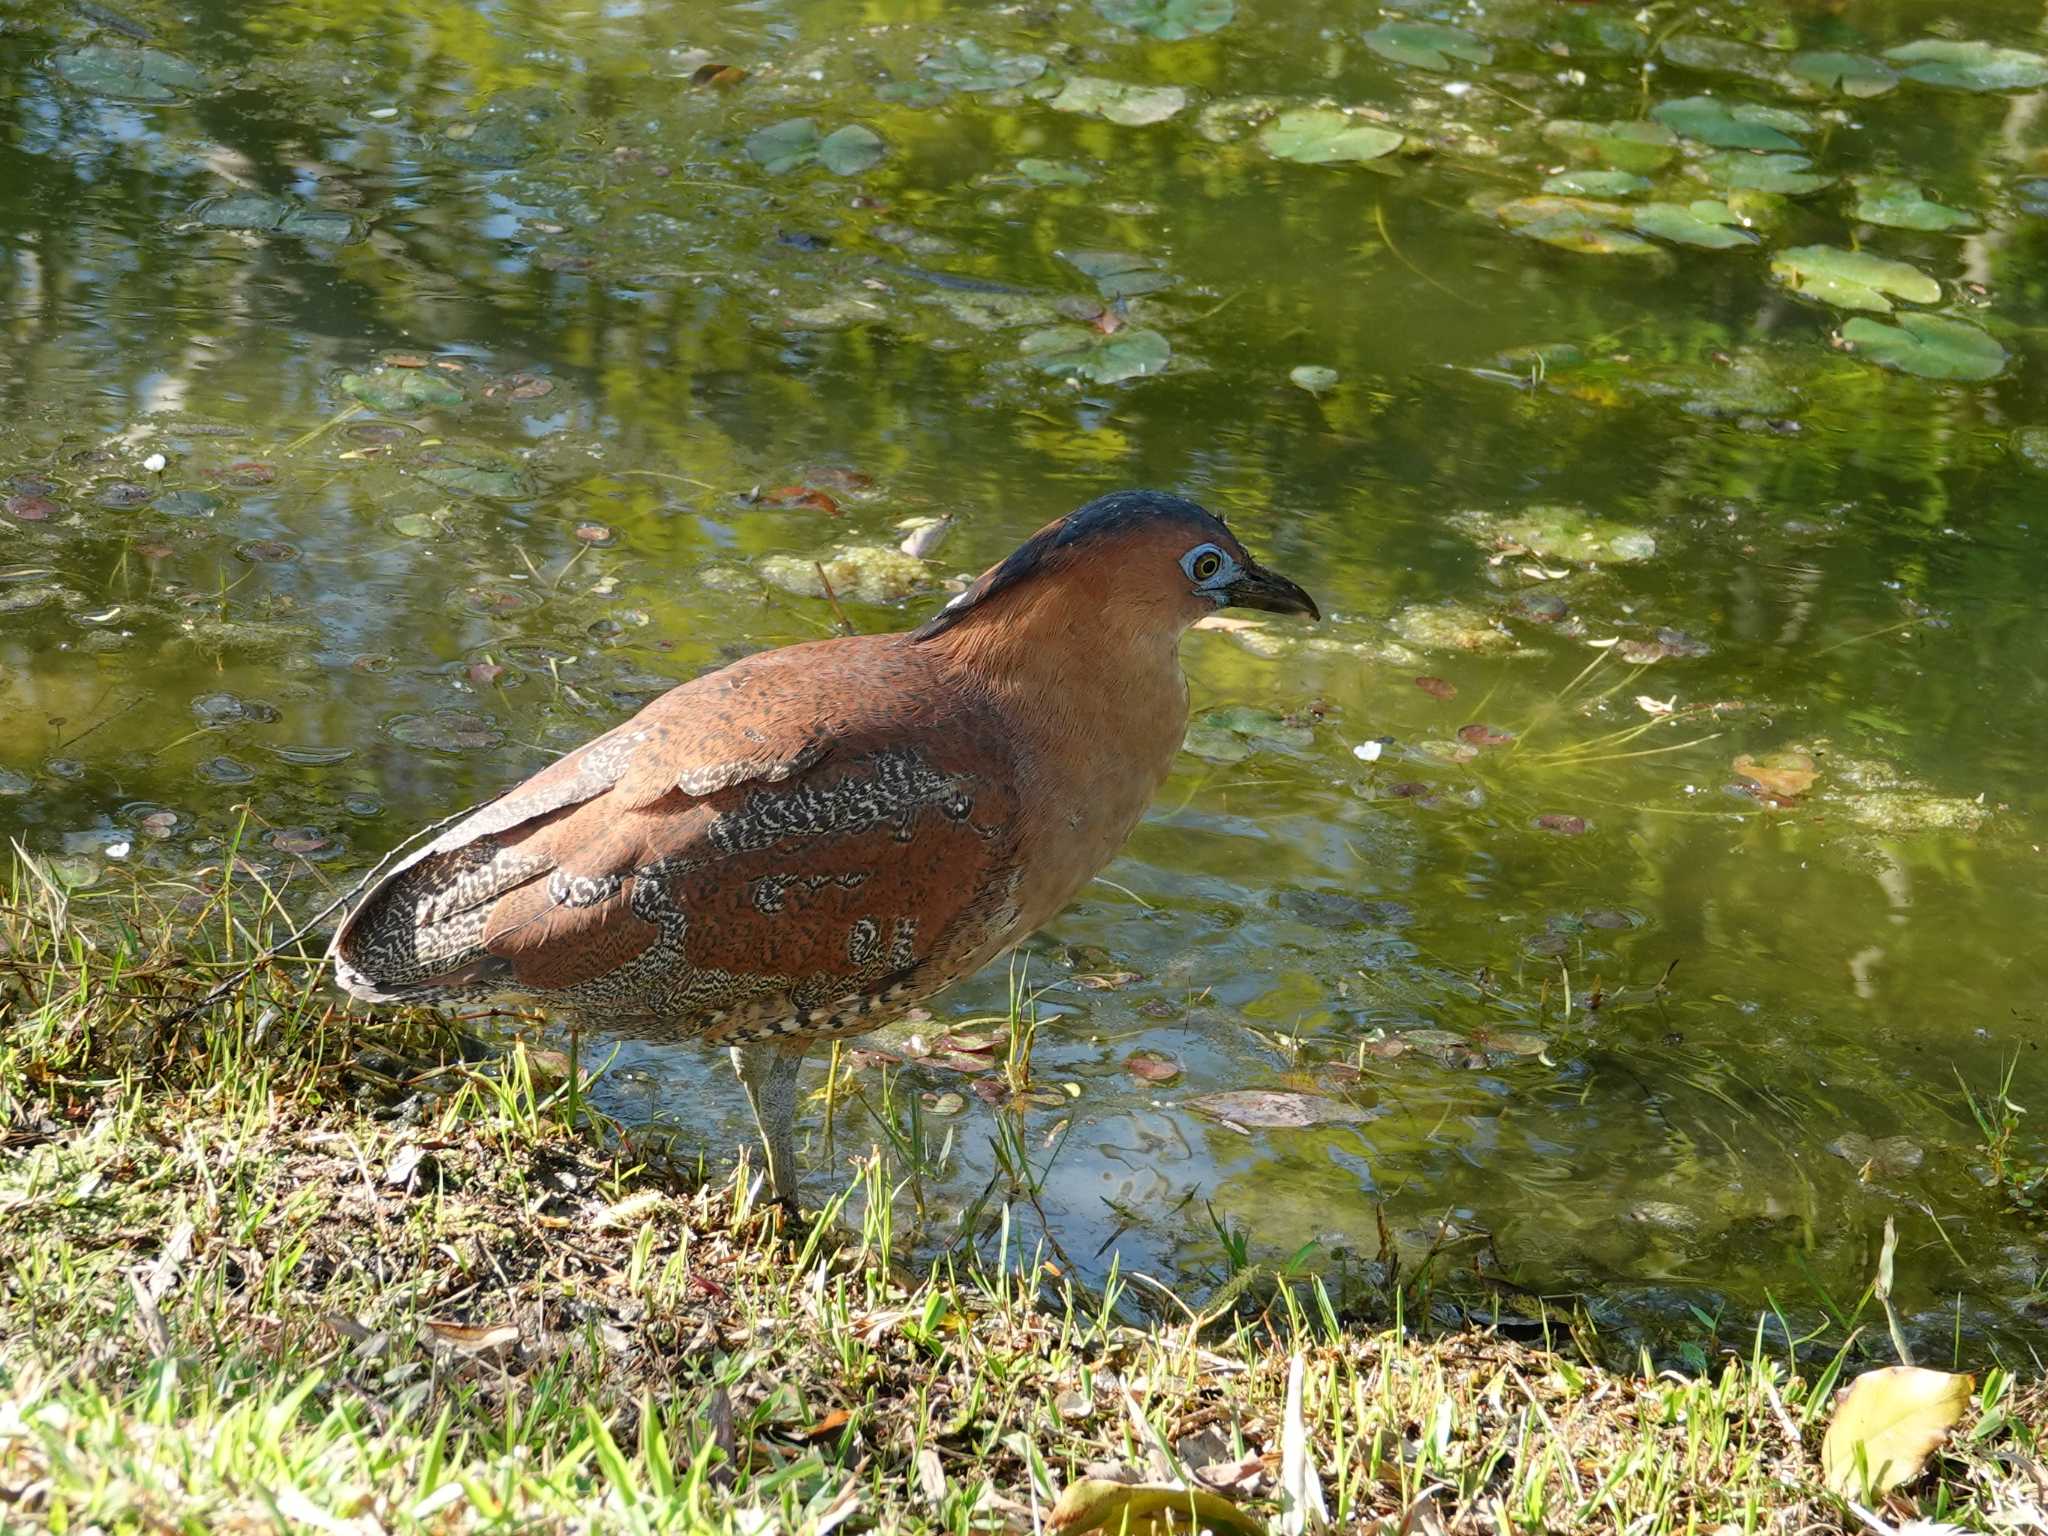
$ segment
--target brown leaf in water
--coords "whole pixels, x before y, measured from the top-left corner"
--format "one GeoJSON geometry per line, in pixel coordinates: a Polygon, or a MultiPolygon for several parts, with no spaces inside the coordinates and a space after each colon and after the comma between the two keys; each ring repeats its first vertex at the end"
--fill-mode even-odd
{"type": "Polygon", "coordinates": [[[724,63],[710,62],[699,67],[690,77],[692,84],[701,87],[729,88],[743,81],[748,77],[749,71],[742,67],[724,63]]]}
{"type": "Polygon", "coordinates": [[[1461,727],[1456,734],[1460,741],[1475,747],[1497,747],[1513,741],[1513,733],[1502,730],[1480,722],[1474,722],[1461,727]]]}
{"type": "Polygon", "coordinates": [[[1584,817],[1563,813],[1545,813],[1534,818],[1533,824],[1540,829],[1568,836],[1578,836],[1584,834],[1589,827],[1584,817]]]}
{"type": "Polygon", "coordinates": [[[1793,799],[1805,793],[1818,779],[1818,771],[1814,758],[1803,752],[1788,750],[1766,754],[1758,758],[1745,753],[1735,758],[1732,767],[1735,772],[1751,780],[1764,791],[1782,799],[1793,799]]]}
{"type": "Polygon", "coordinates": [[[502,676],[506,669],[501,665],[491,662],[477,662],[471,664],[467,670],[467,675],[473,684],[480,687],[490,686],[502,676]]]}
{"type": "Polygon", "coordinates": [[[1457,697],[1458,690],[1453,684],[1444,679],[1434,676],[1419,676],[1414,680],[1417,687],[1439,701],[1447,701],[1457,697]]]}
{"type": "Polygon", "coordinates": [[[388,366],[410,369],[422,369],[429,366],[430,359],[423,355],[412,353],[391,353],[384,356],[383,361],[388,366]]]}
{"type": "Polygon", "coordinates": [[[17,495],[8,497],[5,503],[5,510],[20,521],[35,522],[47,520],[58,511],[57,503],[48,497],[37,495],[17,495]]]}
{"type": "Polygon", "coordinates": [[[840,507],[835,499],[823,491],[807,485],[787,485],[765,492],[759,499],[762,504],[779,508],[795,508],[804,507],[818,510],[831,517],[840,516],[840,507]]]}
{"type": "Polygon", "coordinates": [[[1164,1083],[1173,1081],[1183,1075],[1180,1063],[1163,1053],[1147,1050],[1138,1050],[1127,1056],[1123,1064],[1126,1071],[1139,1080],[1150,1083],[1164,1083]]]}

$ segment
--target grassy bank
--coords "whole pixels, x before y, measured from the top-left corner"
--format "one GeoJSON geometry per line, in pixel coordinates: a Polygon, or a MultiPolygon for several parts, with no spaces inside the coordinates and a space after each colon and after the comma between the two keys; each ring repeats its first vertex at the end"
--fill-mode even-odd
{"type": "MultiPolygon", "coordinates": [[[[907,1265],[882,1158],[869,1159],[821,1219],[797,1225],[751,1197],[747,1172],[709,1178],[596,1118],[525,1049],[487,1050],[435,1015],[349,1016],[307,967],[273,964],[196,1019],[175,1016],[270,938],[270,894],[240,875],[82,898],[19,866],[0,936],[0,1528],[205,1531],[1039,1529],[1085,1529],[1075,1489],[1090,1475],[1213,1488],[1209,1524],[1291,1528],[1308,1467],[1338,1527],[1407,1531],[1852,1529],[1922,1517],[1982,1528],[2043,1529],[2036,1438],[2048,1419],[2041,1386],[1986,1372],[1962,1428],[1930,1472],[1863,1517],[1820,1487],[1818,1452],[1840,1356],[1751,1345],[1696,1377],[1599,1367],[1563,1340],[1550,1350],[1475,1329],[1429,1333],[1343,1318],[1311,1277],[1178,1302],[1139,1282],[1088,1292],[999,1234],[983,1262],[907,1265]]],[[[1119,1494],[1094,1490],[1112,1531],[1124,1518],[1119,1494]]]]}

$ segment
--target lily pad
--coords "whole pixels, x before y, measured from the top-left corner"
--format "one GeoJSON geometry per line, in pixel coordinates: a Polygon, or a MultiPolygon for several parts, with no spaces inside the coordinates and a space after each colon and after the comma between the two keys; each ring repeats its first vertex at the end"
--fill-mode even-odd
{"type": "Polygon", "coordinates": [[[2030,52],[1998,47],[1984,41],[1927,38],[1887,50],[1884,58],[1903,67],[1904,77],[1933,86],[1976,92],[1994,92],[2032,89],[2048,83],[2048,59],[2030,52]]]}
{"type": "Polygon", "coordinates": [[[1793,76],[1825,92],[1837,92],[1855,98],[1867,98],[1882,95],[1896,87],[1898,74],[1879,60],[1861,55],[1835,51],[1817,50],[1798,53],[1786,62],[1786,67],[1793,76]]]}
{"type": "Polygon", "coordinates": [[[1600,199],[1632,196],[1649,188],[1651,183],[1647,178],[1625,171],[1609,169],[1573,169],[1547,177],[1540,187],[1544,193],[1600,199]]]}
{"type": "Polygon", "coordinates": [[[1070,186],[1075,187],[1089,185],[1094,179],[1088,172],[1079,167],[1066,162],[1034,157],[1027,157],[1016,161],[1016,171],[1037,186],[1070,186]]]}
{"type": "Polygon", "coordinates": [[[1166,121],[1181,111],[1187,103],[1187,93],[1179,86],[1144,86],[1088,76],[1073,76],[1049,103],[1054,110],[1090,115],[1125,126],[1141,126],[1166,121]]]}
{"type": "Polygon", "coordinates": [[[1709,249],[1726,249],[1758,244],[1760,236],[1743,227],[1741,220],[1726,203],[1714,200],[1697,200],[1688,204],[1653,202],[1635,210],[1632,223],[1638,232],[1675,243],[1709,249]]]}
{"type": "Polygon", "coordinates": [[[463,404],[466,398],[461,388],[442,371],[433,369],[380,368],[365,374],[344,374],[338,383],[342,392],[375,410],[396,413],[463,404]]]}
{"type": "Polygon", "coordinates": [[[1494,216],[1516,233],[1563,249],[1586,254],[1652,255],[1658,247],[1622,227],[1630,218],[1630,210],[1621,205],[1576,198],[1538,196],[1513,200],[1494,209],[1494,216]]]}
{"type": "Polygon", "coordinates": [[[1933,315],[1902,314],[1895,325],[1858,317],[1848,320],[1841,332],[1843,339],[1879,365],[1923,378],[1979,382],[1997,377],[2004,369],[2008,356],[2000,344],[1980,328],[1967,322],[1933,315]]]}
{"type": "Polygon", "coordinates": [[[52,69],[67,83],[90,94],[121,100],[157,104],[174,102],[207,88],[208,80],[201,68],[172,53],[155,48],[92,44],[60,51],[51,58],[52,69]]]}
{"type": "Polygon", "coordinates": [[[1908,263],[1831,246],[1813,245],[1786,249],[1772,259],[1771,274],[1795,292],[1843,307],[1890,314],[1893,306],[1887,294],[1914,303],[1936,303],[1943,297],[1939,282],[1908,263]]]}
{"type": "Polygon", "coordinates": [[[1661,103],[1651,111],[1652,118],[1685,137],[1719,148],[1763,150],[1799,150],[1799,141],[1791,135],[1811,132],[1812,122],[1795,112],[1749,103],[1727,103],[1706,94],[1661,103]]]}
{"type": "Polygon", "coordinates": [[[1089,327],[1065,325],[1036,331],[1023,338],[1019,348],[1027,362],[1040,371],[1083,378],[1096,383],[1106,384],[1163,372],[1170,361],[1173,349],[1165,336],[1152,329],[1128,328],[1106,335],[1089,327]]]}
{"type": "Polygon", "coordinates": [[[844,126],[825,136],[819,144],[816,156],[826,169],[837,175],[852,176],[870,169],[885,157],[887,147],[880,136],[862,125],[853,124],[844,126]]]}
{"type": "Polygon", "coordinates": [[[522,500],[530,494],[530,488],[516,464],[487,450],[449,445],[437,449],[418,468],[419,477],[447,491],[496,500],[522,500]]]}
{"type": "Polygon", "coordinates": [[[1249,705],[1237,705],[1213,711],[1202,717],[1202,724],[1214,729],[1227,731],[1252,742],[1289,749],[1304,749],[1314,744],[1313,728],[1296,723],[1271,710],[1249,705]]]}
{"type": "Polygon", "coordinates": [[[745,142],[745,150],[749,157],[771,174],[781,174],[816,160],[821,138],[814,121],[808,118],[797,118],[762,128],[749,135],[745,142]]]}
{"type": "Polygon", "coordinates": [[[1178,280],[1153,258],[1130,252],[1103,250],[1063,250],[1055,254],[1095,282],[1103,298],[1112,301],[1131,298],[1162,290],[1173,285],[1178,280]]]}
{"type": "Polygon", "coordinates": [[[1782,57],[1757,47],[1727,39],[1694,34],[1681,34],[1665,39],[1659,51],[1672,63],[1696,70],[1739,74],[1758,80],[1774,80],[1782,65],[1782,57]]]}
{"type": "Polygon", "coordinates": [[[1679,140],[1674,132],[1661,123],[1632,120],[1599,123],[1560,119],[1544,125],[1543,138],[1577,160],[1597,162],[1616,169],[1642,174],[1658,171],[1677,156],[1679,140]]]}
{"type": "Polygon", "coordinates": [[[1693,166],[1693,171],[1718,187],[1733,190],[1740,189],[1796,196],[1818,191],[1832,184],[1834,177],[1814,171],[1811,160],[1804,156],[1786,153],[1755,153],[1731,149],[1706,157],[1693,166]]]}
{"type": "Polygon", "coordinates": [[[1236,1090],[1202,1095],[1185,1101],[1190,1107],[1240,1128],[1302,1128],[1331,1123],[1360,1123],[1370,1118],[1365,1110],[1343,1101],[1304,1093],[1275,1090],[1236,1090]]]}
{"type": "Polygon", "coordinates": [[[1049,63],[1044,54],[991,50],[973,37],[956,39],[922,63],[922,73],[934,83],[965,92],[987,92],[1020,87],[1043,75],[1049,63]]]}
{"type": "Polygon", "coordinates": [[[1361,121],[1333,108],[1305,108],[1284,112],[1259,131],[1259,143],[1272,156],[1301,163],[1320,164],[1370,161],[1399,150],[1405,138],[1401,132],[1361,121]]]}
{"type": "Polygon", "coordinates": [[[1927,199],[1913,181],[1904,178],[1871,177],[1859,179],[1854,216],[1861,220],[1886,226],[1932,232],[1976,229],[1979,222],[1973,215],[1927,199]]]}
{"type": "Polygon", "coordinates": [[[1228,24],[1235,15],[1234,0],[1094,0],[1096,10],[1110,22],[1164,41],[1177,41],[1213,32],[1228,24]]]}
{"type": "Polygon", "coordinates": [[[1459,27],[1425,21],[1390,20],[1363,34],[1363,40],[1372,51],[1393,62],[1438,73],[1450,72],[1454,60],[1481,66],[1492,62],[1493,48],[1474,34],[1459,27]]]}

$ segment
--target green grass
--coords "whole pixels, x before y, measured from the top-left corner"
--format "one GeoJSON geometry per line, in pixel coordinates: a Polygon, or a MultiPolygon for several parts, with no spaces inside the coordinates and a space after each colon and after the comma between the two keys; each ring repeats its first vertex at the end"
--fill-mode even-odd
{"type": "MultiPolygon", "coordinates": [[[[827,1211],[799,1226],[759,1203],[749,1169],[713,1177],[595,1116],[549,1055],[488,1045],[433,1013],[351,1014],[309,966],[272,961],[197,1018],[178,1015],[283,930],[273,895],[229,872],[81,898],[20,863],[0,930],[0,1528],[124,1531],[1039,1530],[1086,1469],[1210,1479],[1259,1522],[1277,1521],[1289,1362],[1302,1361],[1302,1428],[1334,1522],[1345,1530],[1647,1533],[1858,1528],[1818,1485],[1817,1451],[1842,1353],[1766,1347],[1763,1328],[1692,1375],[1601,1368],[1560,1331],[1549,1349],[1477,1330],[1415,1331],[1397,1319],[1425,1315],[1429,1265],[1411,1265],[1377,1323],[1342,1316],[1307,1265],[1259,1266],[1239,1235],[1234,1282],[1201,1307],[1119,1279],[1088,1291],[1023,1242],[996,1190],[993,1245],[918,1266],[900,1248],[896,1217],[909,1178],[885,1150],[869,1156],[827,1211]]],[[[2032,1459],[2048,1413],[2040,1385],[1989,1372],[1970,1420],[1934,1469],[1876,1518],[2022,1526],[2040,1500],[2032,1459]]],[[[1028,1033],[1006,1063],[1017,1087],[1029,1083],[1028,1033]]]]}

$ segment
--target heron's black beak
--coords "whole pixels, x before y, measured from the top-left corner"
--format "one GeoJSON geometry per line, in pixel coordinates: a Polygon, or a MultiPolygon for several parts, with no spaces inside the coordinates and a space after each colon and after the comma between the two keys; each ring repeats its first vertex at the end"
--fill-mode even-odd
{"type": "Polygon", "coordinates": [[[1240,576],[1225,589],[1227,596],[1226,606],[1230,606],[1277,613],[1303,614],[1314,620],[1320,620],[1320,610],[1308,593],[1295,583],[1254,563],[1247,562],[1240,576]]]}

